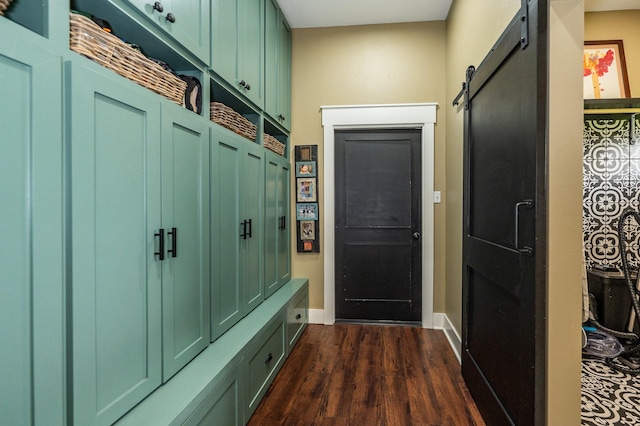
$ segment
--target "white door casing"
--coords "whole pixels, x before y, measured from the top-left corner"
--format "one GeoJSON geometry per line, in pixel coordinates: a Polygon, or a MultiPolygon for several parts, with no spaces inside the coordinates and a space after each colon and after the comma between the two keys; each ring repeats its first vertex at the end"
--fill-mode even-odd
{"type": "Polygon", "coordinates": [[[421,129],[422,174],[422,327],[433,328],[434,226],[434,208],[433,203],[434,181],[434,146],[437,103],[422,103],[415,104],[365,105],[339,106],[322,106],[322,123],[324,130],[324,170],[321,187],[324,191],[324,206],[323,210],[324,226],[324,324],[330,325],[335,323],[335,149],[335,130],[355,129],[416,128],[421,129]]]}

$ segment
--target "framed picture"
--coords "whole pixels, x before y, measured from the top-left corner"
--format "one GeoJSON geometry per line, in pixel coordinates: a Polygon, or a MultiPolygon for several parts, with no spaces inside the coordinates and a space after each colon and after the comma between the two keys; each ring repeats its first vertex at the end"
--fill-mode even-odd
{"type": "Polygon", "coordinates": [[[309,220],[313,221],[318,220],[318,203],[297,203],[296,206],[296,220],[304,221],[305,220],[309,220]]]}
{"type": "Polygon", "coordinates": [[[595,99],[626,98],[630,97],[630,89],[622,40],[606,40],[604,41],[585,41],[584,45],[583,64],[583,85],[584,99],[595,99]]]}
{"type": "Polygon", "coordinates": [[[297,161],[296,164],[296,177],[316,177],[316,161],[297,161]]]}
{"type": "Polygon", "coordinates": [[[317,201],[316,192],[316,178],[297,178],[297,202],[304,202],[308,203],[317,201]]]}
{"type": "Polygon", "coordinates": [[[306,241],[311,241],[315,240],[315,221],[310,221],[302,220],[304,221],[299,221],[300,225],[300,235],[301,240],[306,241]]]}

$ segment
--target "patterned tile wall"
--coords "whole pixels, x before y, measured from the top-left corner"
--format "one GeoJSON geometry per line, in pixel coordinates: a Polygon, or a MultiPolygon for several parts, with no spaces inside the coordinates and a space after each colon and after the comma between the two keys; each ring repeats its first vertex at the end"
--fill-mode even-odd
{"type": "MultiPolygon", "coordinates": [[[[585,116],[583,143],[583,234],[586,264],[588,268],[596,264],[604,264],[621,268],[618,232],[618,221],[625,209],[630,208],[640,212],[640,120],[636,119],[636,138],[629,142],[630,119],[628,115],[592,116],[585,116]]],[[[640,226],[630,217],[625,224],[625,242],[630,253],[628,258],[631,266],[637,268],[640,264],[640,226]]]]}

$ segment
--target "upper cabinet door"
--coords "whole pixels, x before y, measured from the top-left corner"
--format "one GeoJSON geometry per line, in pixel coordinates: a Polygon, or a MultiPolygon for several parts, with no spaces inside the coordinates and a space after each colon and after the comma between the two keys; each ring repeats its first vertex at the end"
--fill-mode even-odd
{"type": "Polygon", "coordinates": [[[239,62],[241,66],[240,85],[242,93],[255,103],[259,108],[264,106],[264,25],[264,13],[263,0],[241,0],[242,21],[243,19],[242,30],[240,33],[241,49],[239,52],[239,62]],[[241,81],[245,82],[244,86],[241,81]]]}
{"type": "Polygon", "coordinates": [[[291,36],[290,29],[283,15],[280,15],[278,58],[278,116],[275,118],[287,129],[291,129],[291,36]]]}
{"type": "Polygon", "coordinates": [[[265,0],[265,110],[267,114],[287,129],[290,129],[291,111],[291,40],[290,30],[283,15],[273,0],[265,0]]]}
{"type": "Polygon", "coordinates": [[[68,97],[70,189],[70,270],[72,322],[72,377],[74,425],[111,424],[160,385],[162,374],[161,325],[161,263],[155,253],[162,250],[157,236],[161,227],[160,190],[160,104],[154,96],[143,89],[91,64],[85,68],[74,64],[67,68],[70,93],[68,97]]]}
{"type": "Polygon", "coordinates": [[[264,43],[263,0],[212,0],[211,13],[211,60],[212,70],[226,81],[235,89],[258,107],[263,109],[264,103],[264,43]]]}
{"type": "Polygon", "coordinates": [[[239,0],[212,0],[211,5],[211,64],[215,73],[231,84],[232,86],[237,88],[238,81],[238,53],[239,45],[238,34],[240,30],[239,23],[239,0]]]}
{"type": "Polygon", "coordinates": [[[194,54],[205,61],[208,57],[209,49],[209,0],[162,0],[158,1],[140,0],[121,0],[129,3],[138,9],[149,18],[152,22],[194,54]]]}
{"type": "Polygon", "coordinates": [[[162,108],[162,221],[167,237],[167,256],[163,264],[163,346],[164,382],[168,379],[206,347],[210,343],[209,258],[209,128],[207,123],[192,112],[173,104],[163,103],[162,108]]]}
{"type": "Polygon", "coordinates": [[[3,40],[0,44],[0,98],[4,101],[0,121],[2,140],[0,144],[0,240],[0,339],[2,346],[0,353],[0,403],[1,423],[15,425],[45,424],[64,425],[63,329],[64,305],[63,267],[62,170],[62,59],[32,42],[36,37],[6,19],[0,18],[0,31],[3,40]]]}

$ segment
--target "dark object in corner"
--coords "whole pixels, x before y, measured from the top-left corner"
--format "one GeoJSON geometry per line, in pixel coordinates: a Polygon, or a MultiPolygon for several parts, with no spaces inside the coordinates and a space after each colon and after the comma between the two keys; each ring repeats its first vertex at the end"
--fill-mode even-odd
{"type": "Polygon", "coordinates": [[[184,106],[188,109],[197,113],[200,114],[202,110],[202,89],[200,81],[195,77],[184,75],[178,75],[178,77],[185,81],[187,84],[185,91],[184,102],[184,106]]]}

